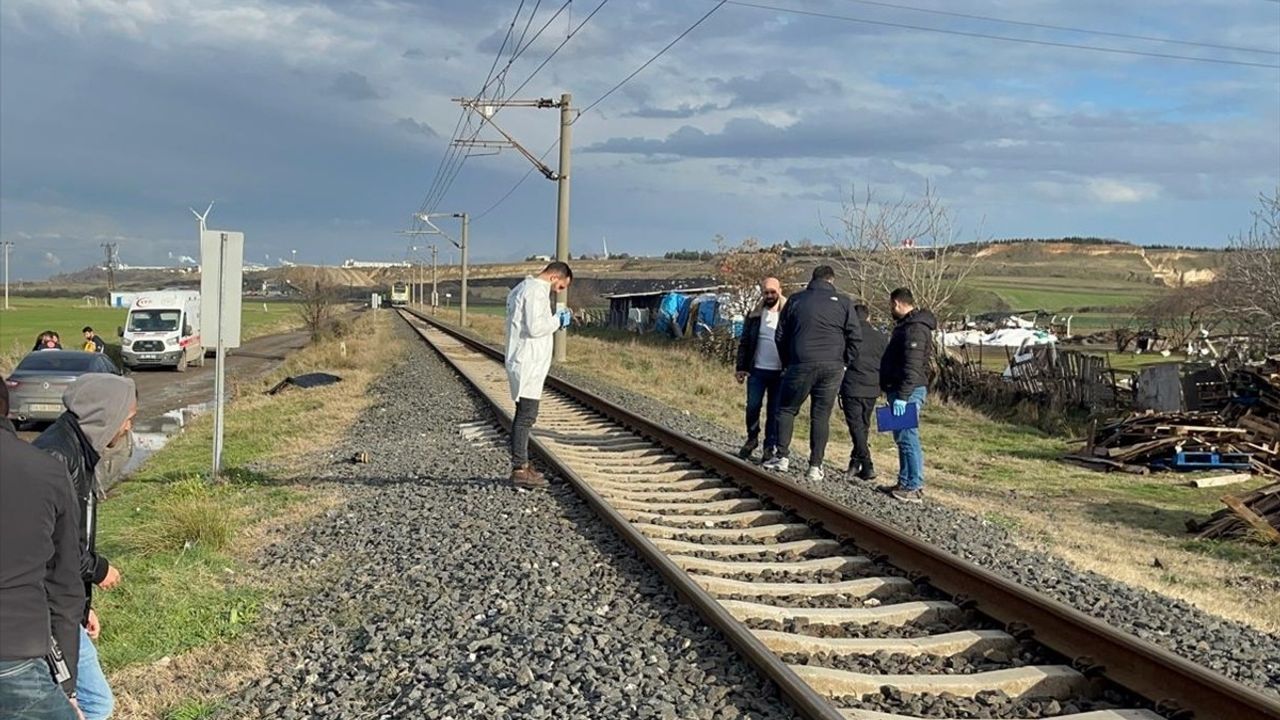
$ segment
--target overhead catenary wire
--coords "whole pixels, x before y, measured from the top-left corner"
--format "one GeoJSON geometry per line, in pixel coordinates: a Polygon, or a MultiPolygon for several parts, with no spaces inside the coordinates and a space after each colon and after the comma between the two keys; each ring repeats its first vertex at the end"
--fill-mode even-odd
{"type": "Polygon", "coordinates": [[[578,112],[578,119],[605,100],[624,85],[654,62],[726,4],[727,0],[719,0],[718,3],[654,55],[602,95],[578,112]]]}
{"type": "MultiPolygon", "coordinates": [[[[497,114],[506,103],[516,96],[577,33],[610,0],[601,0],[594,10],[575,27],[566,37],[519,86],[504,98],[494,103],[492,116],[497,114]]],[[[426,212],[433,212],[439,205],[450,190],[469,154],[461,154],[461,159],[452,166],[434,199],[429,205],[426,212]]],[[[556,18],[571,5],[572,0],[567,0],[543,25],[523,47],[517,48],[517,52],[500,72],[498,77],[504,77],[514,62],[540,37],[556,18]]],[[[473,141],[482,130],[484,125],[483,120],[466,141],[473,141]]],[[[475,98],[478,102],[492,83],[492,78],[475,98]]],[[[462,144],[456,139],[450,144],[456,146],[462,144]]]]}
{"type": "Polygon", "coordinates": [[[1280,70],[1280,64],[1155,52],[1070,43],[959,30],[864,18],[825,12],[773,5],[743,0],[721,0],[735,6],[862,24],[1000,41],[1132,56],[1261,68],[1280,70]]]}
{"type": "Polygon", "coordinates": [[[845,2],[943,16],[1051,30],[1163,43],[1263,54],[1280,55],[1280,50],[1239,46],[1191,40],[1125,33],[1105,30],[1083,28],[1038,22],[1026,21],[901,4],[876,0],[841,0],[845,2]]]}
{"type": "MultiPolygon", "coordinates": [[[[725,4],[725,0],[721,0],[717,5],[700,17],[691,25],[634,71],[617,83],[609,90],[590,103],[578,113],[573,122],[576,123],[581,116],[597,106],[668,51],[676,44],[709,18],[714,13],[725,4]]],[[[531,166],[506,193],[481,213],[474,218],[478,220],[486,216],[500,206],[518,190],[532,173],[535,168],[531,166]]],[[[559,144],[558,138],[549,146],[540,157],[540,161],[544,160],[559,144]]]]}
{"type": "MultiPolygon", "coordinates": [[[[608,4],[609,0],[601,0],[589,14],[581,20],[524,80],[524,81],[504,98],[494,103],[491,118],[499,112],[505,105],[522,91],[546,66],[582,29],[604,6],[608,4]]],[[[458,163],[438,194],[435,204],[428,212],[433,210],[440,202],[451,187],[461,169],[461,163],[458,163]]],[[[475,139],[483,128],[483,120],[468,140],[475,139]]],[[[538,38],[536,34],[529,44],[538,38]]],[[[545,30],[545,24],[541,30],[545,30]]],[[[463,160],[468,157],[464,155],[463,160]]]]}

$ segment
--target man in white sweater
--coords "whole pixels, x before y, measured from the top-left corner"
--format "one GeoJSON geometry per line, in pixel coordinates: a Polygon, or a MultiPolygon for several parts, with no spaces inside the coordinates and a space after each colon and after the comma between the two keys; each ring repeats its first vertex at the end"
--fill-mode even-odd
{"type": "Polygon", "coordinates": [[[536,276],[530,276],[510,291],[506,302],[505,364],[515,409],[511,432],[512,483],[519,487],[531,488],[546,487],[548,481],[529,464],[528,445],[531,430],[536,420],[543,387],[552,359],[554,333],[569,326],[573,317],[567,308],[552,310],[551,293],[564,291],[571,284],[573,273],[567,263],[557,261],[549,264],[536,276]]]}

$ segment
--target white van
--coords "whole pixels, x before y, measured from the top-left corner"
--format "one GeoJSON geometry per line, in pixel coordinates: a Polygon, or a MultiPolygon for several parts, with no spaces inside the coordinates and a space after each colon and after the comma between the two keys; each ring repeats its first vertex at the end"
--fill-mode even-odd
{"type": "Polygon", "coordinates": [[[120,329],[123,364],[129,368],[148,366],[168,366],[182,373],[191,363],[204,366],[204,350],[201,343],[200,306],[200,293],[196,291],[155,291],[138,293],[130,304],[126,325],[120,329]]]}

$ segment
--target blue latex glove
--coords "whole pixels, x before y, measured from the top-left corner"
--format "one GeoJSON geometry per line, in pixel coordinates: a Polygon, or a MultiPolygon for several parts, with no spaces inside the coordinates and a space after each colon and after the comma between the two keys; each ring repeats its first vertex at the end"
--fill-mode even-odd
{"type": "Polygon", "coordinates": [[[899,399],[893,401],[892,406],[892,411],[894,416],[901,416],[905,414],[907,406],[906,401],[899,399]]]}
{"type": "Polygon", "coordinates": [[[561,328],[566,328],[570,326],[572,322],[572,314],[570,310],[566,309],[558,310],[558,315],[561,328]]]}

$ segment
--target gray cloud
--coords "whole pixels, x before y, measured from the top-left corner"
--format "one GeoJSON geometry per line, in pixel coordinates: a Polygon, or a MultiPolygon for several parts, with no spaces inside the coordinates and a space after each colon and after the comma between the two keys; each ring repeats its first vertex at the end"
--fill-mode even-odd
{"type": "Polygon", "coordinates": [[[707,103],[698,105],[682,104],[676,108],[642,107],[627,114],[631,117],[650,119],[688,119],[722,108],[714,103],[707,103]]]}
{"type": "Polygon", "coordinates": [[[402,117],[394,123],[395,127],[411,134],[420,135],[432,138],[438,137],[438,133],[428,124],[424,122],[418,121],[411,117],[402,117]]]}
{"type": "Polygon", "coordinates": [[[328,88],[328,92],[332,95],[353,101],[365,101],[380,98],[380,94],[365,75],[354,71],[346,71],[335,77],[328,88]]]}
{"type": "Polygon", "coordinates": [[[718,92],[729,94],[731,98],[728,107],[738,107],[768,105],[796,99],[817,93],[825,93],[835,97],[841,90],[841,84],[831,79],[802,76],[789,70],[772,69],[755,76],[735,76],[723,79],[714,77],[710,82],[711,87],[718,92]]]}
{"type": "Polygon", "coordinates": [[[426,56],[425,52],[418,48],[411,48],[406,50],[402,53],[402,57],[406,59],[418,59],[426,56]]]}

